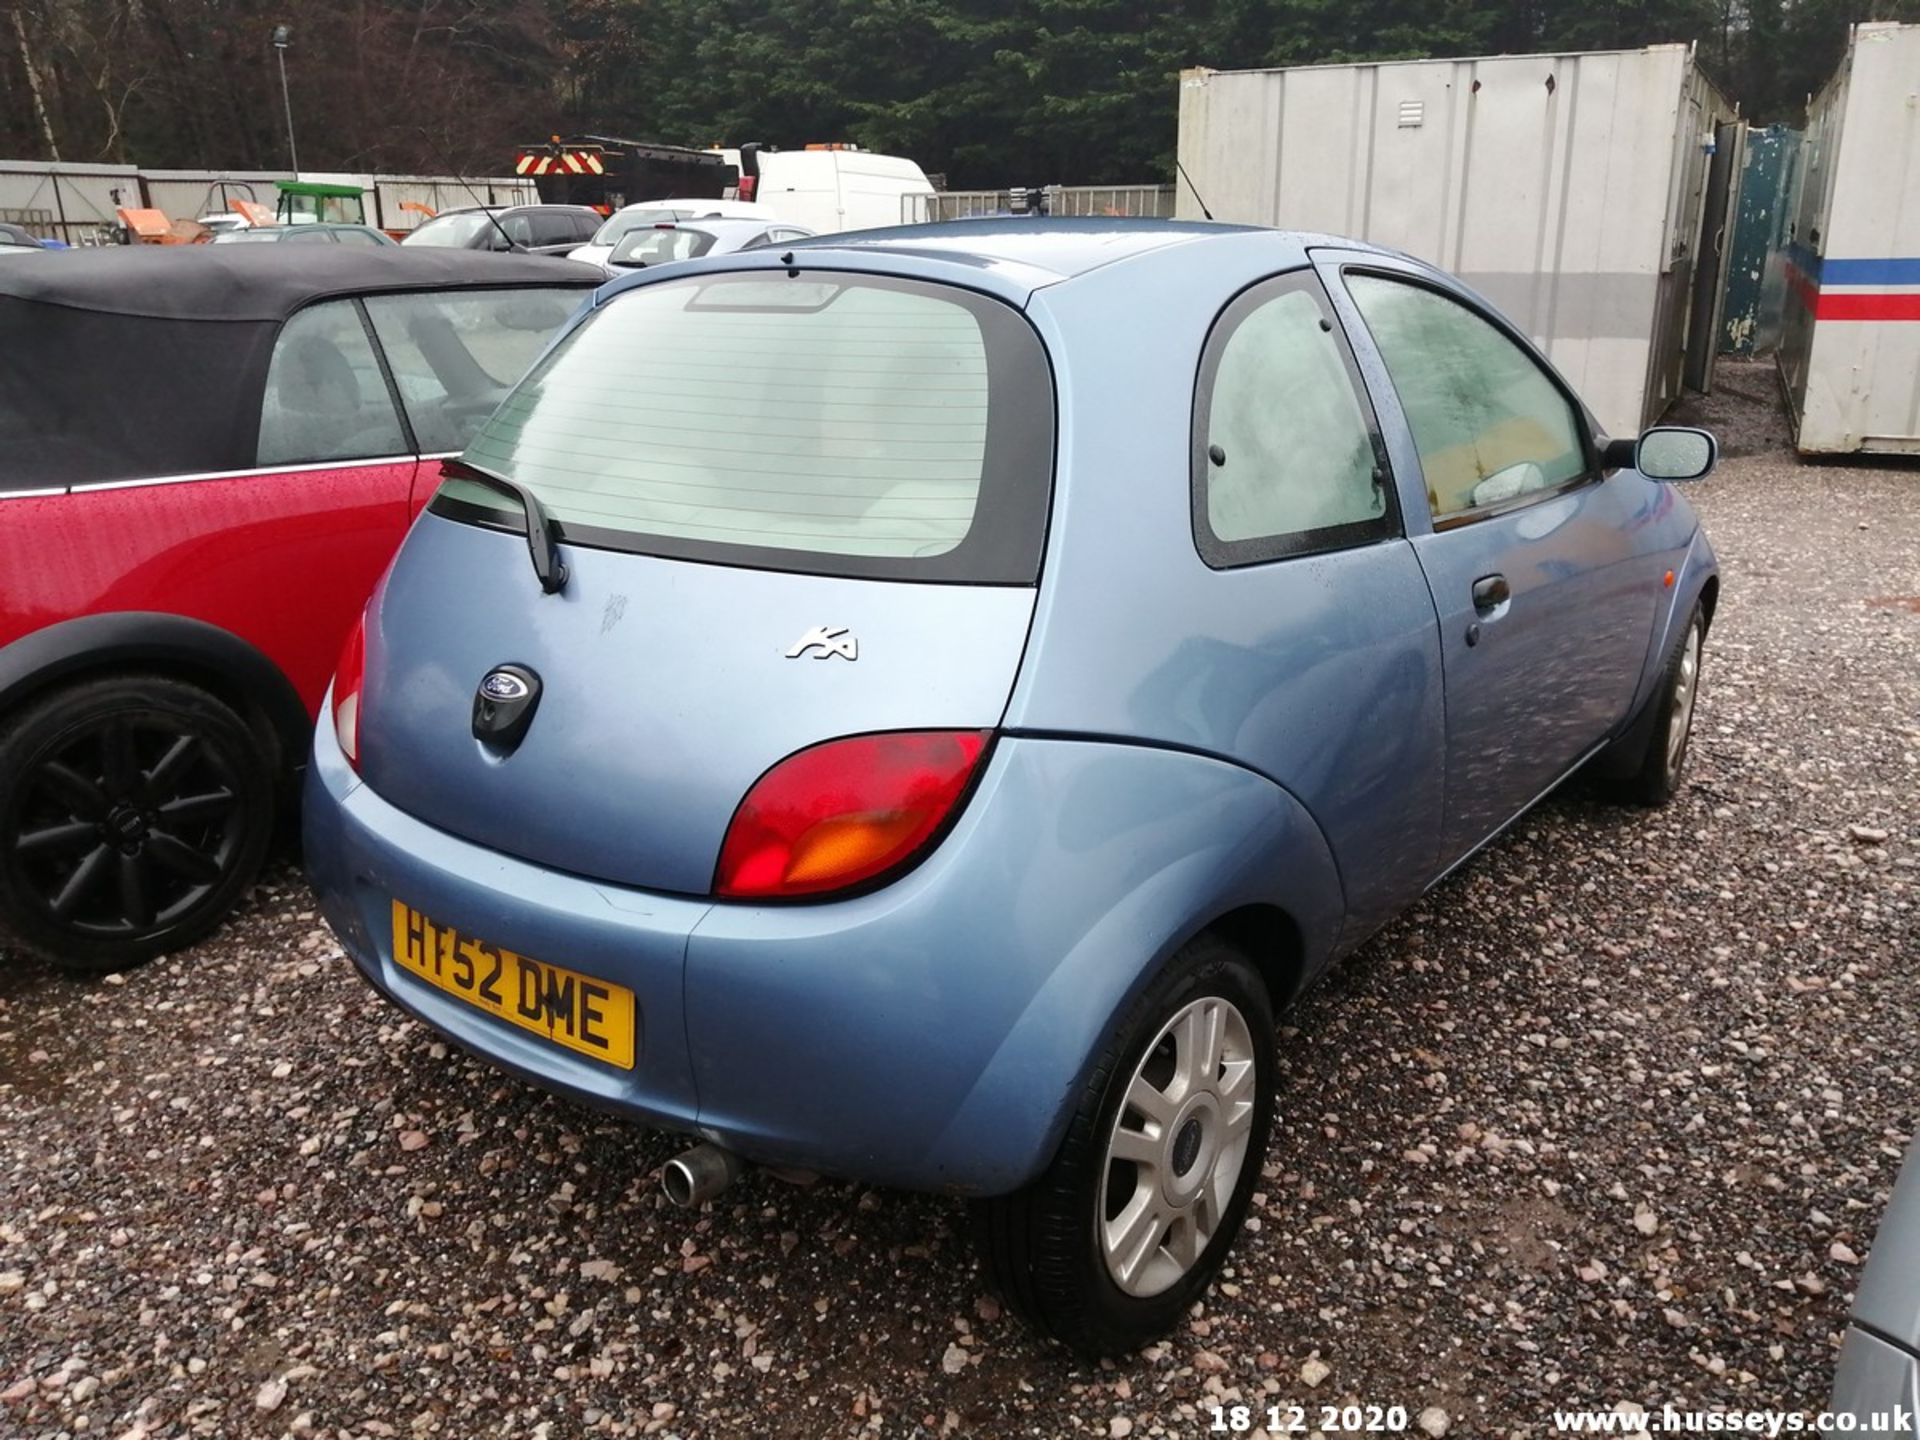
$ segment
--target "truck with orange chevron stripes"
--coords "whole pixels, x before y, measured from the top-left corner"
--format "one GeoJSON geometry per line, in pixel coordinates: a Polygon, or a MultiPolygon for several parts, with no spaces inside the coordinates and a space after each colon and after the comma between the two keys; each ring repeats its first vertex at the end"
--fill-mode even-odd
{"type": "Polygon", "coordinates": [[[544,203],[589,205],[605,214],[636,201],[665,197],[721,199],[740,193],[743,168],[751,174],[756,146],[743,146],[739,165],[719,151],[586,134],[569,137],[551,136],[545,142],[521,147],[515,158],[514,174],[531,179],[544,203]]]}

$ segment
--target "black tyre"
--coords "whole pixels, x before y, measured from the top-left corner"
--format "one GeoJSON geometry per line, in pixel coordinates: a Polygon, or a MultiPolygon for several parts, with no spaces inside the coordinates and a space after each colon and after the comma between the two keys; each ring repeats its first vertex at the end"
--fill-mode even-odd
{"type": "Polygon", "coordinates": [[[86,681],[47,695],[5,720],[0,739],[0,936],[66,969],[99,972],[125,968],[190,944],[217,925],[259,872],[275,818],[271,765],[253,733],[228,706],[195,686],[159,677],[123,676],[86,681]]]}
{"type": "Polygon", "coordinates": [[[1031,1323],[1085,1356],[1127,1352],[1165,1333],[1215,1276],[1240,1227],[1261,1171],[1272,1118],[1274,1083],[1272,1004],[1252,964],[1223,940],[1203,934],[1181,950],[1125,1017],[1089,1076],[1060,1149],[1048,1170],[1022,1192],[974,1203],[976,1234],[987,1275],[1011,1306],[1031,1323]]]}
{"type": "Polygon", "coordinates": [[[1697,605],[1671,654],[1653,700],[1652,721],[1637,768],[1606,781],[1609,792],[1620,801],[1648,807],[1662,807],[1678,794],[1688,753],[1692,723],[1700,691],[1704,633],[1704,619],[1697,605]]]}

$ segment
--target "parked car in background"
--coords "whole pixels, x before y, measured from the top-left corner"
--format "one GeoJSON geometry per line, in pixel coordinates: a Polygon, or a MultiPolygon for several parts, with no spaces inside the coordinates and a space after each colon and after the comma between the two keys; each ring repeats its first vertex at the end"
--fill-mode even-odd
{"type": "Polygon", "coordinates": [[[586,245],[570,253],[568,259],[605,266],[619,242],[631,234],[660,224],[694,220],[721,219],[759,220],[764,224],[773,224],[778,218],[767,209],[751,201],[719,199],[664,199],[625,206],[606,219],[598,228],[586,245]]]}
{"type": "Polygon", "coordinates": [[[725,255],[770,244],[780,244],[807,238],[814,233],[802,227],[785,224],[770,224],[764,219],[729,219],[679,222],[659,222],[648,228],[629,231],[614,247],[605,267],[611,277],[633,269],[711,255],[725,255]]]}
{"type": "Polygon", "coordinates": [[[512,251],[565,255],[589,241],[603,221],[600,213],[584,206],[550,205],[522,205],[498,207],[469,207],[443,211],[408,234],[401,243],[409,247],[512,251]]]}
{"type": "Polygon", "coordinates": [[[374,227],[362,225],[314,222],[241,228],[218,233],[212,239],[213,244],[263,244],[286,243],[361,246],[396,246],[398,242],[374,227]]]}
{"type": "Polygon", "coordinates": [[[1920,1350],[1920,1137],[1915,1138],[1875,1237],[1840,1354],[1830,1410],[1854,1419],[1848,1430],[1901,1436],[1903,1440],[1920,1440],[1920,1350]],[[1907,1429],[1891,1429],[1886,1418],[1901,1413],[1907,1417],[1907,1429]]]}
{"type": "Polygon", "coordinates": [[[306,754],[314,714],[344,634],[438,476],[434,456],[457,452],[600,276],[598,271],[535,258],[329,245],[293,253],[275,245],[82,250],[49,264],[0,266],[0,642],[0,947],[14,943],[73,969],[114,969],[187,944],[210,929],[249,885],[306,754]]]}
{"type": "Polygon", "coordinates": [[[1065,220],[970,222],[825,238],[628,276],[605,287],[475,437],[405,542],[344,650],[306,786],[306,858],[323,912],[362,973],[406,1010],[508,1070],[704,1142],[664,1167],[669,1198],[698,1205],[750,1159],[973,1197],[988,1273],[1021,1312],[1082,1351],[1126,1349],[1176,1323],[1220,1267],[1258,1183],[1275,1099],[1274,1015],[1574,770],[1591,765],[1629,799],[1657,805],[1680,788],[1718,568],[1692,509],[1670,484],[1713,466],[1713,437],[1681,428],[1610,440],[1526,336],[1439,270],[1366,246],[1226,225],[1065,220]]]}
{"type": "Polygon", "coordinates": [[[9,253],[25,253],[44,249],[42,242],[21,226],[10,223],[0,222],[0,254],[9,253]]]}
{"type": "Polygon", "coordinates": [[[217,237],[223,234],[245,230],[252,227],[253,222],[244,215],[236,212],[222,212],[199,216],[195,222],[217,237]]]}

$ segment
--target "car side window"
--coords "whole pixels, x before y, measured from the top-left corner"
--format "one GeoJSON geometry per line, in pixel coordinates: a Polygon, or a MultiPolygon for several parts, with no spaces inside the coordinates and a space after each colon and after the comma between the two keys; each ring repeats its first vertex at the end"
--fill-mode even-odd
{"type": "Polygon", "coordinates": [[[583,242],[589,241],[598,230],[602,222],[602,217],[594,213],[576,214],[570,216],[573,233],[571,238],[583,242]]]}
{"type": "Polygon", "coordinates": [[[349,245],[379,246],[380,241],[374,234],[360,230],[341,230],[334,233],[337,243],[349,245]]]}
{"type": "Polygon", "coordinates": [[[1531,495],[1544,496],[1590,473],[1584,426],[1575,406],[1532,356],[1488,320],[1457,301],[1426,287],[1370,274],[1351,273],[1345,283],[1385,363],[1415,441],[1434,518],[1438,521],[1511,506],[1531,495]]]}
{"type": "Polygon", "coordinates": [[[579,304],[582,290],[531,288],[525,289],[412,293],[370,297],[365,303],[422,455],[460,452],[579,304]]]}
{"type": "Polygon", "coordinates": [[[531,244],[537,246],[559,245],[570,243],[574,237],[571,218],[566,212],[552,211],[534,212],[531,223],[531,244]]]}
{"type": "Polygon", "coordinates": [[[411,453],[356,301],[340,299],[311,306],[295,314],[282,328],[269,363],[255,461],[261,467],[394,456],[411,453]]]}
{"type": "Polygon", "coordinates": [[[1315,276],[1303,271],[1262,283],[1236,297],[1220,315],[1203,355],[1195,400],[1193,532],[1203,557],[1215,568],[1369,542],[1393,533],[1395,524],[1385,462],[1345,341],[1315,276]]]}
{"type": "Polygon", "coordinates": [[[499,217],[499,226],[490,226],[491,235],[488,248],[505,250],[510,244],[528,246],[535,244],[532,219],[529,212],[522,211],[499,217]]]}

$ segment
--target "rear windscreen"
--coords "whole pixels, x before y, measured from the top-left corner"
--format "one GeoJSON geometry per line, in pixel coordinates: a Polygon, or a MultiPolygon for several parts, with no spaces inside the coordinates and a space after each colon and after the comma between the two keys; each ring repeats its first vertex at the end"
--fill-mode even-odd
{"type": "MultiPolygon", "coordinates": [[[[671,280],[618,295],[560,342],[483,427],[466,452],[468,461],[530,487],[568,542],[814,573],[1029,584],[1038,572],[1052,462],[1053,387],[1041,343],[1017,311],[969,291],[890,278],[761,272],[671,280]]],[[[472,482],[452,481],[435,501],[438,512],[519,528],[519,508],[472,482]]]]}
{"type": "Polygon", "coordinates": [[[617,265],[656,265],[705,255],[715,246],[717,237],[710,233],[671,226],[657,226],[627,234],[614,248],[608,262],[617,265]]]}

